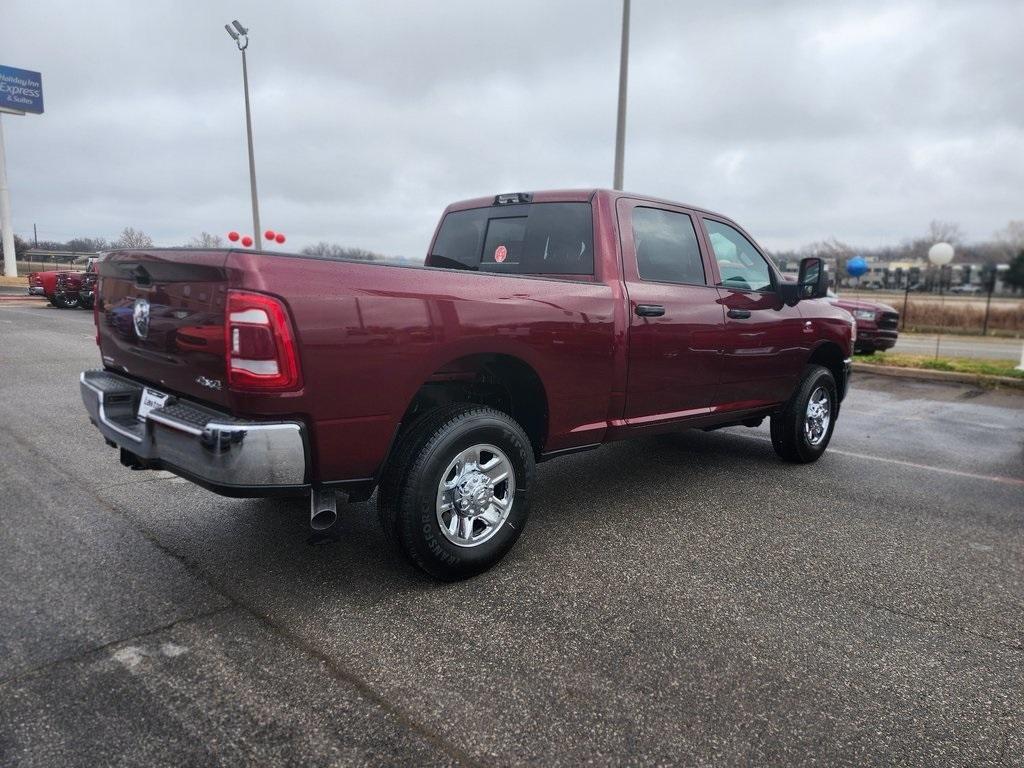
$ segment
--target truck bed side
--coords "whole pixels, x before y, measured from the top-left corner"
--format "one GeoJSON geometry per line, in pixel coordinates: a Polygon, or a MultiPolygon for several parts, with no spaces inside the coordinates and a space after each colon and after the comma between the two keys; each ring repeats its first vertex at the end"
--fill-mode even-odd
{"type": "Polygon", "coordinates": [[[548,414],[543,450],[549,452],[600,442],[606,428],[615,377],[616,315],[621,303],[614,284],[360,263],[234,251],[226,264],[230,287],[265,292],[282,298],[290,309],[299,345],[305,387],[289,396],[233,395],[232,411],[245,415],[305,417],[311,429],[314,457],[320,481],[354,480],[374,476],[407,409],[425,383],[460,376],[484,356],[506,356],[532,370],[542,384],[548,414]]]}

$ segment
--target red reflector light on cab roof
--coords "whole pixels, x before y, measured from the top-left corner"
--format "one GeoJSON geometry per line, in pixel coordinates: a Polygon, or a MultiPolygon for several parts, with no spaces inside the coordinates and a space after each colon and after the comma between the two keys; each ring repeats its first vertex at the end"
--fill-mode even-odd
{"type": "Polygon", "coordinates": [[[246,391],[290,391],[299,389],[302,384],[296,343],[285,307],[281,301],[265,294],[229,289],[225,319],[227,380],[230,389],[246,391]]]}

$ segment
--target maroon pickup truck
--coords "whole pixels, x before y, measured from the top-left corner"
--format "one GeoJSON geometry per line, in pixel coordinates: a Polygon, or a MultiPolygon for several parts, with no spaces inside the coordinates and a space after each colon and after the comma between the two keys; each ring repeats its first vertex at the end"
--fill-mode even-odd
{"type": "Polygon", "coordinates": [[[893,348],[898,340],[899,312],[894,308],[885,304],[853,298],[840,297],[829,290],[827,299],[834,305],[849,312],[854,317],[857,328],[855,353],[869,354],[893,348]]]}
{"type": "Polygon", "coordinates": [[[535,484],[535,463],[623,438],[682,429],[758,424],[770,416],[773,447],[786,461],[812,462],[826,450],[847,385],[854,332],[850,315],[825,301],[801,301],[826,296],[827,277],[820,259],[805,259],[796,283],[786,283],[750,236],[728,218],[689,206],[605,190],[515,193],[461,202],[446,208],[422,267],[237,250],[144,250],[112,252],[100,262],[95,315],[103,369],[81,374],[81,394],[94,424],[128,467],[167,469],[220,494],[235,496],[309,495],[313,528],[325,528],[336,520],[336,492],[364,501],[378,488],[377,508],[387,536],[417,565],[437,578],[456,579],[477,573],[503,557],[524,529],[535,484]]]}

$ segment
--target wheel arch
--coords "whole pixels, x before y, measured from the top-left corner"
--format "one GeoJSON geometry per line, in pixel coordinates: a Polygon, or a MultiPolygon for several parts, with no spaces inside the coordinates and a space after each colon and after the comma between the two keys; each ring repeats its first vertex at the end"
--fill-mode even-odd
{"type": "Polygon", "coordinates": [[[824,366],[832,373],[836,384],[838,397],[840,401],[845,397],[846,379],[845,372],[846,358],[840,346],[833,341],[823,341],[813,348],[807,360],[808,364],[815,364],[824,366]]]}
{"type": "Polygon", "coordinates": [[[549,413],[547,392],[540,376],[534,367],[520,357],[503,353],[472,353],[455,358],[441,366],[423,381],[409,402],[402,417],[399,433],[422,413],[439,405],[460,402],[485,404],[505,413],[519,423],[529,438],[535,454],[539,456],[547,439],[549,413]]]}

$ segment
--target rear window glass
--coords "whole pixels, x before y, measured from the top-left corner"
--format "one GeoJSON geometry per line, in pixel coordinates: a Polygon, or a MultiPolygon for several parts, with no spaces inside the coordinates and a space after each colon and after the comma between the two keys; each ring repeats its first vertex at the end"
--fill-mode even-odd
{"type": "Polygon", "coordinates": [[[542,275],[592,275],[594,271],[592,214],[590,203],[536,203],[530,204],[501,206],[453,212],[446,215],[427,262],[427,266],[510,274],[542,275]]]}

